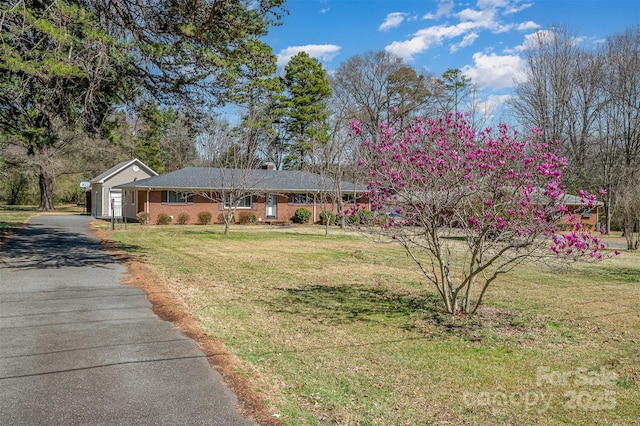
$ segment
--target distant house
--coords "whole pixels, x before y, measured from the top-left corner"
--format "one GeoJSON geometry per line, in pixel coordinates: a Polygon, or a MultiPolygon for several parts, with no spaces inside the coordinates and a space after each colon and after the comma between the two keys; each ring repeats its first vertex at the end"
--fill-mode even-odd
{"type": "MultiPolygon", "coordinates": [[[[155,222],[159,214],[164,213],[175,218],[182,213],[188,214],[190,218],[189,223],[197,223],[199,212],[206,211],[211,213],[213,222],[219,222],[220,213],[225,209],[225,194],[239,191],[247,194],[240,201],[236,211],[238,215],[244,211],[254,214],[258,223],[282,223],[289,222],[298,208],[305,207],[312,213],[311,222],[320,222],[320,213],[325,210],[337,212],[336,182],[329,178],[324,178],[317,174],[301,171],[284,171],[274,170],[272,165],[267,165],[262,168],[249,170],[199,167],[189,167],[161,175],[118,185],[116,189],[123,192],[123,215],[130,220],[135,219],[138,213],[148,213],[151,224],[155,222]]],[[[349,182],[340,182],[340,189],[345,207],[351,206],[358,202],[366,202],[363,197],[366,189],[349,182]]]]}
{"type": "Polygon", "coordinates": [[[89,200],[90,200],[91,214],[96,217],[122,217],[122,190],[114,187],[118,185],[148,178],[153,176],[157,176],[157,173],[138,159],[132,159],[118,164],[96,177],[90,181],[91,186],[89,200]]]}
{"type": "Polygon", "coordinates": [[[569,226],[562,226],[568,230],[574,226],[572,225],[568,225],[568,216],[571,215],[584,226],[585,229],[590,230],[597,230],[600,228],[599,217],[599,208],[604,206],[603,201],[593,201],[589,207],[589,202],[582,197],[569,194],[565,194],[560,201],[569,209],[565,215],[565,223],[569,226]]]}
{"type": "MultiPolygon", "coordinates": [[[[577,228],[577,222],[581,228],[588,231],[595,231],[600,229],[599,216],[599,209],[604,206],[604,202],[595,200],[591,201],[584,197],[565,193],[552,203],[566,206],[566,211],[557,218],[558,230],[563,231],[571,231],[577,228]]],[[[439,200],[445,199],[453,203],[458,203],[465,194],[466,188],[459,187],[448,191],[418,191],[405,195],[398,195],[396,199],[387,200],[386,214],[390,216],[398,216],[394,209],[403,205],[430,205],[439,200]]],[[[543,206],[547,206],[553,201],[543,194],[545,190],[541,188],[532,192],[533,202],[543,206]]],[[[446,216],[453,218],[454,207],[448,207],[446,216]]],[[[479,195],[474,193],[471,199],[477,200],[479,195]]]]}

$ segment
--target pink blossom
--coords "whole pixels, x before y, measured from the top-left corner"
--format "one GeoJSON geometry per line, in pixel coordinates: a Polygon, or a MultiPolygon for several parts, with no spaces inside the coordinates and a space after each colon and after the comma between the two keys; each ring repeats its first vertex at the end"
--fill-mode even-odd
{"type": "MultiPolygon", "coordinates": [[[[503,124],[477,133],[461,114],[449,114],[443,117],[418,119],[411,123],[387,123],[380,126],[381,132],[377,139],[365,144],[368,149],[377,163],[370,172],[369,190],[372,210],[379,213],[392,211],[401,208],[403,220],[380,221],[381,228],[393,223],[393,230],[406,225],[416,226],[416,218],[440,226],[459,226],[467,235],[476,236],[490,229],[494,243],[507,248],[515,241],[519,249],[549,241],[548,246],[555,255],[576,258],[583,256],[600,260],[604,242],[583,231],[585,227],[562,201],[566,188],[563,179],[567,164],[566,158],[561,156],[561,142],[543,140],[544,136],[538,129],[526,136],[518,136],[503,124]]],[[[578,193],[586,205],[596,205],[596,196],[583,190],[578,193]]],[[[359,133],[359,123],[352,122],[353,133],[359,133]]],[[[360,165],[370,165],[368,161],[359,161],[360,165]]],[[[599,194],[603,196],[607,192],[600,189],[599,194]]]]}

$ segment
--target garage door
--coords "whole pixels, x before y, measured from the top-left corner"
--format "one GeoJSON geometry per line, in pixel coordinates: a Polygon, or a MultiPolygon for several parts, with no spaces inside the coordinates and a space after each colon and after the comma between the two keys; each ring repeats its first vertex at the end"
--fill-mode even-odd
{"type": "Polygon", "coordinates": [[[122,217],[122,192],[115,190],[110,190],[109,197],[109,216],[118,217],[122,217]]]}

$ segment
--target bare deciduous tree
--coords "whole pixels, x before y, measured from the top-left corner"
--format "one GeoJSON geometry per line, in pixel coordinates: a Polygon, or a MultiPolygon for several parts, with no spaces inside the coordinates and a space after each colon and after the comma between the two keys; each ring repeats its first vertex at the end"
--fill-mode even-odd
{"type": "Polygon", "coordinates": [[[345,107],[343,117],[360,122],[364,137],[377,137],[381,124],[389,121],[406,120],[434,109],[435,102],[433,88],[433,76],[419,74],[400,58],[386,51],[379,51],[353,56],[339,66],[332,80],[332,86],[336,97],[345,107]]]}
{"type": "Polygon", "coordinates": [[[217,190],[206,190],[193,192],[189,195],[198,195],[218,204],[225,226],[224,235],[228,234],[230,227],[234,220],[239,207],[251,207],[254,197],[261,194],[256,189],[265,176],[257,170],[262,162],[253,150],[247,148],[252,145],[246,142],[246,138],[249,132],[240,135],[232,133],[224,123],[213,121],[216,125],[212,125],[207,132],[198,137],[203,158],[202,164],[206,165],[206,174],[207,186],[217,190]]]}
{"type": "Polygon", "coordinates": [[[622,218],[621,222],[624,231],[624,235],[627,243],[627,249],[632,250],[637,250],[640,246],[640,179],[636,178],[635,181],[627,181],[618,189],[618,203],[622,218]]]}
{"type": "Polygon", "coordinates": [[[577,69],[578,59],[582,54],[575,36],[563,27],[552,27],[551,29],[537,32],[527,42],[525,46],[526,67],[524,80],[515,86],[516,97],[511,104],[525,128],[540,128],[549,140],[559,140],[563,142],[574,165],[584,166],[582,141],[576,146],[565,142],[575,141],[575,135],[571,135],[575,105],[573,101],[575,97],[578,71],[577,69]]]}
{"type": "Polygon", "coordinates": [[[606,230],[610,231],[612,218],[615,214],[623,183],[634,179],[640,160],[640,27],[631,28],[621,34],[610,36],[601,48],[589,49],[581,45],[579,39],[564,28],[556,27],[537,33],[529,42],[526,52],[527,64],[526,79],[516,86],[516,97],[512,104],[516,113],[526,127],[539,127],[549,139],[563,141],[571,169],[569,187],[605,188],[606,192],[605,199],[605,216],[606,230]]]}

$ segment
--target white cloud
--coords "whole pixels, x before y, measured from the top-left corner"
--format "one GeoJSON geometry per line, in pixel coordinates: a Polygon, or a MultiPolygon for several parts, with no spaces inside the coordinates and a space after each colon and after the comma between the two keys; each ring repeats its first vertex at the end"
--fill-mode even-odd
{"type": "Polygon", "coordinates": [[[455,5],[453,1],[454,0],[444,0],[439,2],[437,12],[437,17],[446,16],[444,17],[449,16],[455,5]]]}
{"type": "Polygon", "coordinates": [[[405,19],[408,15],[406,13],[398,12],[392,12],[394,13],[389,13],[386,17],[385,21],[379,26],[379,31],[386,31],[390,29],[398,27],[405,19]]]}
{"type": "Polygon", "coordinates": [[[514,14],[533,6],[533,3],[522,3],[521,0],[478,0],[477,7],[481,9],[494,8],[499,8],[504,9],[503,15],[507,15],[514,14]]]}
{"type": "Polygon", "coordinates": [[[451,45],[450,50],[451,53],[454,53],[460,49],[463,48],[467,47],[472,45],[479,36],[477,33],[471,33],[464,36],[463,40],[459,43],[451,45]]]}
{"type": "Polygon", "coordinates": [[[477,123],[482,127],[500,122],[509,122],[511,117],[506,104],[513,98],[513,95],[507,94],[491,94],[482,98],[478,98],[474,105],[474,109],[476,120],[481,119],[477,123]]]}
{"type": "Polygon", "coordinates": [[[524,61],[519,55],[497,55],[494,53],[487,54],[480,52],[473,54],[474,66],[465,66],[462,70],[465,74],[471,78],[473,82],[484,88],[489,88],[500,89],[513,87],[514,81],[521,77],[524,67],[524,61]]]}
{"type": "Polygon", "coordinates": [[[455,6],[453,1],[449,0],[439,1],[438,8],[436,13],[428,13],[423,15],[422,19],[427,20],[434,20],[444,16],[446,17],[450,16],[451,12],[455,6]]]}
{"type": "MultiPolygon", "coordinates": [[[[439,25],[433,26],[417,31],[410,40],[402,41],[396,41],[385,47],[385,49],[390,52],[405,59],[411,59],[415,54],[423,52],[433,46],[441,45],[445,40],[449,40],[457,37],[464,36],[476,33],[476,36],[472,36],[466,43],[477,40],[477,30],[492,28],[497,29],[493,20],[485,16],[482,21],[466,20],[455,25],[439,25]]],[[[461,43],[465,43],[464,39],[461,43]]]]}
{"type": "Polygon", "coordinates": [[[280,51],[277,55],[277,65],[280,67],[286,66],[290,59],[297,54],[304,51],[311,57],[324,61],[331,61],[339,52],[341,48],[340,46],[329,44],[322,45],[316,45],[294,46],[287,47],[287,48],[280,51]]]}
{"type": "MultiPolygon", "coordinates": [[[[465,47],[472,45],[484,32],[501,33],[512,31],[527,31],[536,30],[541,27],[533,21],[523,22],[504,22],[503,17],[507,14],[529,7],[529,4],[521,4],[521,0],[478,0],[474,8],[465,8],[453,14],[454,4],[451,0],[439,2],[438,12],[425,15],[423,19],[436,19],[442,16],[456,17],[460,22],[435,25],[419,30],[405,40],[397,40],[386,46],[386,50],[407,60],[411,60],[414,55],[421,53],[435,46],[439,46],[450,41],[449,51],[453,53],[465,47]],[[461,36],[463,40],[454,40],[461,36]]],[[[391,22],[388,15],[387,20],[384,25],[391,22]]],[[[407,19],[404,14],[401,19],[407,19]]]]}
{"type": "Polygon", "coordinates": [[[501,95],[490,95],[484,100],[482,108],[485,110],[483,111],[493,112],[502,107],[513,98],[514,95],[505,94],[501,95]]]}
{"type": "Polygon", "coordinates": [[[478,0],[477,5],[480,8],[488,8],[505,7],[509,5],[510,1],[508,0],[478,0]]]}
{"type": "Polygon", "coordinates": [[[469,21],[478,22],[476,23],[492,26],[495,24],[495,11],[491,9],[477,10],[467,8],[458,13],[457,15],[462,22],[469,21]]]}
{"type": "Polygon", "coordinates": [[[452,26],[445,26],[439,25],[426,28],[415,33],[411,39],[404,41],[396,41],[385,47],[386,50],[400,57],[407,59],[411,59],[416,54],[428,49],[432,46],[441,44],[443,40],[453,38],[462,35],[465,31],[465,23],[452,26]]]}
{"type": "Polygon", "coordinates": [[[514,14],[533,6],[533,3],[526,3],[518,5],[517,3],[507,8],[504,13],[506,15],[514,14]]]}
{"type": "Polygon", "coordinates": [[[540,28],[540,25],[532,21],[529,21],[518,24],[516,27],[518,31],[525,31],[536,30],[540,28]]]}
{"type": "Polygon", "coordinates": [[[524,51],[535,47],[540,44],[544,44],[552,42],[555,37],[553,31],[549,30],[539,30],[533,33],[525,35],[523,44],[515,47],[515,51],[524,51]]]}

